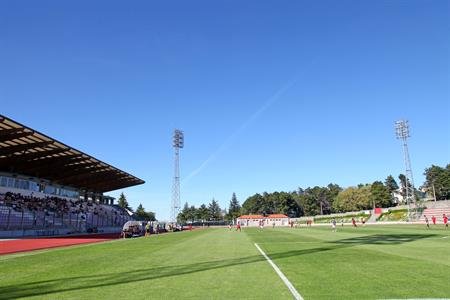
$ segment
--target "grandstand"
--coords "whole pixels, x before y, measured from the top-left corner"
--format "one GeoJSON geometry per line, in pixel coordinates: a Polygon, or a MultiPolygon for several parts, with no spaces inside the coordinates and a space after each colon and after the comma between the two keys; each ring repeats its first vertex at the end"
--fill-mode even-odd
{"type": "Polygon", "coordinates": [[[445,201],[440,201],[432,202],[434,201],[429,201],[426,203],[426,207],[423,212],[420,218],[420,221],[423,222],[425,221],[425,214],[429,219],[433,216],[435,216],[437,220],[437,223],[442,223],[443,221],[443,213],[450,217],[450,200],[443,200],[445,201]]]}
{"type": "Polygon", "coordinates": [[[114,204],[114,199],[103,194],[107,192],[132,186],[143,184],[143,180],[112,166],[78,150],[4,116],[0,114],[0,236],[7,237],[49,235],[57,235],[71,233],[80,233],[101,231],[110,232],[118,231],[125,222],[131,218],[127,212],[114,204]]]}

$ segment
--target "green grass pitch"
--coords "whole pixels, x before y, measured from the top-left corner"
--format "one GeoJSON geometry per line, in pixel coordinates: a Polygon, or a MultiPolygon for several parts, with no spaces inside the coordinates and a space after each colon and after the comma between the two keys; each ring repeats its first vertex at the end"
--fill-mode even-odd
{"type": "Polygon", "coordinates": [[[329,227],[244,229],[241,233],[223,228],[208,229],[102,243],[3,256],[0,257],[0,299],[12,299],[25,297],[40,299],[292,299],[290,292],[272,268],[257,250],[254,243],[258,244],[280,269],[305,299],[329,299],[450,298],[450,230],[445,230],[441,227],[428,230],[421,226],[367,226],[358,228],[344,227],[333,233],[329,227]]]}

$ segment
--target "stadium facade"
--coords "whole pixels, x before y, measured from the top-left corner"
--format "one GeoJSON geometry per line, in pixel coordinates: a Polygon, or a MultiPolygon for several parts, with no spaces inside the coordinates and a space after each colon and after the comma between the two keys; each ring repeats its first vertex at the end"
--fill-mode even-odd
{"type": "Polygon", "coordinates": [[[82,232],[93,228],[98,231],[99,225],[111,229],[120,226],[125,219],[126,214],[113,204],[114,199],[103,193],[145,183],[144,181],[130,174],[35,130],[19,123],[5,116],[0,115],[0,235],[18,235],[18,231],[22,231],[21,235],[34,235],[33,230],[52,229],[57,228],[58,230],[47,230],[47,234],[75,231],[82,232]],[[44,221],[40,222],[39,214],[44,215],[44,221]],[[73,215],[77,214],[75,223],[73,215]]]}

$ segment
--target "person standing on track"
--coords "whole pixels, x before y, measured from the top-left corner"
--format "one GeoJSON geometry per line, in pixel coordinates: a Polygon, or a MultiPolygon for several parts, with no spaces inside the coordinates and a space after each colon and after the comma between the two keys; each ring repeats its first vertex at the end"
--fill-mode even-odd
{"type": "Polygon", "coordinates": [[[145,227],[145,235],[146,237],[150,236],[150,221],[148,221],[145,227]]]}

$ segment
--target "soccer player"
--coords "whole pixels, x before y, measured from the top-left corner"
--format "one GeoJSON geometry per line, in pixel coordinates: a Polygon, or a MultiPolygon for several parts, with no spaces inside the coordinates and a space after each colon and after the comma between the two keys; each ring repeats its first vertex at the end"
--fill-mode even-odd
{"type": "Polygon", "coordinates": [[[446,230],[448,227],[448,218],[445,213],[444,215],[443,213],[443,222],[446,230]]]}
{"type": "Polygon", "coordinates": [[[427,228],[428,230],[430,228],[429,223],[428,217],[425,215],[424,216],[427,228]]]}
{"type": "Polygon", "coordinates": [[[432,216],[432,219],[431,217],[433,225],[436,225],[436,217],[434,216],[432,216]]]}
{"type": "Polygon", "coordinates": [[[239,222],[238,222],[236,226],[236,231],[242,232],[241,231],[241,226],[239,222]]]}
{"type": "Polygon", "coordinates": [[[332,230],[334,232],[336,232],[336,220],[334,217],[331,222],[332,230]]]}
{"type": "Polygon", "coordinates": [[[356,221],[353,217],[352,219],[352,223],[354,227],[357,227],[356,222],[356,221]]]}

